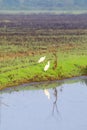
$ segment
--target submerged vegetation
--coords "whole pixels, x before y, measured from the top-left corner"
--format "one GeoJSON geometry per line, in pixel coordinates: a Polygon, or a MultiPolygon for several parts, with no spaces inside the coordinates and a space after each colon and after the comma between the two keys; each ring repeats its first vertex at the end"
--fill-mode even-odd
{"type": "Polygon", "coordinates": [[[2,89],[6,87],[13,86],[21,84],[28,82],[38,81],[42,81],[58,79],[62,79],[76,76],[87,75],[87,16],[86,14],[78,15],[50,15],[46,14],[42,15],[38,14],[40,15],[0,15],[0,89],[2,89]],[[50,65],[49,69],[45,72],[44,71],[44,66],[46,65],[47,61],[50,61],[50,65]],[[45,62],[38,64],[38,59],[44,56],[46,56],[45,62]]]}

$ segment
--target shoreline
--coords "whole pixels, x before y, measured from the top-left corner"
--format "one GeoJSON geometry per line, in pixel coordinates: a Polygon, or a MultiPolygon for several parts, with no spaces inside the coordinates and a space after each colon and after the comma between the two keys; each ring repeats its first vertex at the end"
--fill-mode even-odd
{"type": "MultiPolygon", "coordinates": [[[[22,86],[26,86],[34,84],[39,84],[48,83],[46,82],[51,83],[49,82],[53,83],[51,82],[58,82],[56,81],[60,82],[68,80],[74,80],[87,78],[87,75],[83,75],[81,76],[76,76],[68,78],[69,77],[62,79],[58,79],[50,80],[40,81],[36,81],[22,84],[18,85],[19,87],[22,86]]],[[[18,87],[16,86],[11,86],[14,87],[18,87]]],[[[10,86],[10,88],[11,88],[11,87],[10,86]]]]}
{"type": "Polygon", "coordinates": [[[14,14],[12,15],[19,14],[27,15],[30,14],[57,14],[55,15],[65,14],[63,15],[69,14],[78,15],[83,14],[87,14],[87,9],[82,10],[84,9],[78,9],[80,10],[75,9],[73,10],[74,9],[70,10],[65,9],[63,10],[57,9],[59,10],[55,9],[57,10],[39,10],[35,9],[37,10],[0,10],[0,14],[14,14]]]}
{"type": "MultiPolygon", "coordinates": [[[[38,84],[42,83],[40,84],[47,82],[54,82],[58,81],[59,82],[67,80],[75,79],[87,77],[87,75],[81,75],[79,76],[80,75],[76,76],[67,77],[63,78],[65,77],[59,79],[55,78],[53,80],[52,77],[49,81],[49,79],[45,80],[41,80],[37,81],[36,79],[36,81],[32,80],[31,81],[29,80],[22,82],[24,81],[20,81],[14,84],[14,85],[11,84],[4,86],[3,85],[1,89],[0,87],[0,91],[8,88],[8,89],[11,88],[21,86],[27,86],[33,84],[38,84]]],[[[50,77],[49,76],[49,78],[50,78],[50,77]]]]}

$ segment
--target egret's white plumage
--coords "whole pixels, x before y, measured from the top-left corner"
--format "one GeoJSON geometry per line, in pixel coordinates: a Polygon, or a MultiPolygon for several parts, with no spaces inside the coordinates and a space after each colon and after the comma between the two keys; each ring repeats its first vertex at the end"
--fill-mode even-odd
{"type": "Polygon", "coordinates": [[[44,71],[47,71],[49,69],[50,65],[50,61],[48,61],[44,68],[44,71]]]}
{"type": "Polygon", "coordinates": [[[44,61],[46,57],[46,56],[42,57],[38,60],[38,63],[40,63],[44,61]]]}
{"type": "Polygon", "coordinates": [[[44,89],[44,93],[48,98],[49,100],[50,98],[50,94],[48,90],[49,89],[44,89]]]}

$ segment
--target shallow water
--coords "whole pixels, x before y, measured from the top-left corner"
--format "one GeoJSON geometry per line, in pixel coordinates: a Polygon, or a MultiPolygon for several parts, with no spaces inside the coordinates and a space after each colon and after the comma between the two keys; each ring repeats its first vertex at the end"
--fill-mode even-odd
{"type": "Polygon", "coordinates": [[[4,90],[0,92],[0,130],[87,130],[87,77],[79,77],[81,78],[76,78],[67,80],[51,82],[36,84],[38,83],[24,85],[19,87],[10,89],[4,90]]]}

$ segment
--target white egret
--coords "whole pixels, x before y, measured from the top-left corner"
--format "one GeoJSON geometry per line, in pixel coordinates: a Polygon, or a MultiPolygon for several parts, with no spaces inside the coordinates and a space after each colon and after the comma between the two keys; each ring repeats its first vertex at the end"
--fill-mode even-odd
{"type": "Polygon", "coordinates": [[[50,65],[50,61],[48,61],[44,68],[44,71],[47,71],[49,69],[50,65]]]}
{"type": "Polygon", "coordinates": [[[46,57],[47,56],[45,56],[41,57],[38,61],[38,63],[40,63],[44,61],[46,57]]]}

